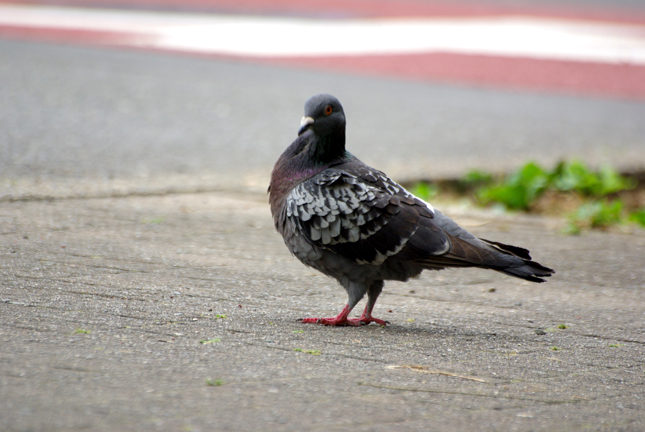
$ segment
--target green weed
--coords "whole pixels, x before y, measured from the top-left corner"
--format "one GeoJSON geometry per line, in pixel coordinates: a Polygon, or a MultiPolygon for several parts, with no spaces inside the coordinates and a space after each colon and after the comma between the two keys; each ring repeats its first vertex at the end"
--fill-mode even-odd
{"type": "Polygon", "coordinates": [[[142,218],[141,221],[142,223],[152,225],[156,225],[160,224],[164,221],[164,217],[151,217],[149,218],[142,218]]]}
{"type": "Polygon", "coordinates": [[[483,171],[477,170],[471,170],[461,179],[459,180],[459,184],[462,188],[466,189],[470,189],[481,186],[491,184],[493,180],[493,176],[489,173],[483,171]]]}
{"type": "Polygon", "coordinates": [[[321,355],[321,352],[318,350],[304,350],[300,348],[297,348],[293,351],[300,352],[310,354],[316,356],[321,355]]]}
{"type": "Polygon", "coordinates": [[[600,198],[620,191],[632,189],[636,186],[636,182],[632,179],[621,175],[611,167],[605,165],[595,172],[580,161],[562,161],[550,172],[534,162],[529,162],[516,172],[498,182],[486,181],[486,176],[480,173],[473,177],[479,180],[480,188],[475,192],[482,203],[496,202],[505,205],[508,209],[521,210],[527,210],[546,190],[551,190],[563,192],[576,192],[587,197],[600,198]]]}
{"type": "MultiPolygon", "coordinates": [[[[534,162],[529,162],[511,175],[497,179],[487,172],[476,170],[472,170],[456,182],[441,183],[442,189],[446,187],[459,194],[474,194],[480,204],[500,204],[511,210],[525,210],[535,209],[539,199],[548,191],[555,195],[540,203],[550,209],[554,203],[558,207],[558,201],[549,204],[549,199],[561,199],[563,194],[570,194],[574,199],[582,202],[577,209],[568,215],[568,223],[565,233],[577,234],[586,229],[605,228],[618,224],[629,223],[645,228],[645,207],[629,212],[622,200],[616,198],[615,193],[635,188],[637,184],[636,180],[622,175],[612,168],[606,165],[596,170],[590,168],[579,160],[561,162],[552,170],[548,170],[534,162]]],[[[438,193],[437,184],[418,182],[410,188],[411,192],[425,200],[433,199],[438,193]]]]}
{"type": "MultiPolygon", "coordinates": [[[[585,229],[609,227],[618,224],[629,222],[645,228],[645,207],[628,213],[623,201],[615,197],[615,193],[636,188],[637,182],[633,179],[622,175],[608,165],[596,170],[590,168],[579,160],[561,162],[552,170],[548,170],[534,162],[529,162],[511,175],[496,179],[489,173],[472,169],[452,187],[460,194],[474,194],[481,205],[500,204],[511,210],[528,210],[535,206],[539,199],[548,191],[558,194],[573,194],[577,200],[583,200],[582,204],[568,216],[568,223],[565,233],[576,234],[585,229]]],[[[434,198],[438,189],[435,185],[421,182],[414,185],[411,191],[423,199],[434,198]]]]}
{"type": "Polygon", "coordinates": [[[410,192],[416,196],[422,199],[427,201],[434,198],[438,194],[438,190],[437,186],[431,183],[422,182],[418,182],[412,187],[410,192]]]}
{"type": "Polygon", "coordinates": [[[608,166],[601,167],[599,171],[593,171],[579,161],[572,161],[570,162],[561,162],[551,174],[551,183],[555,190],[564,191],[577,191],[587,196],[600,197],[613,193],[634,188],[636,185],[635,181],[626,177],[622,176],[612,168],[608,166]]]}
{"type": "Polygon", "coordinates": [[[535,163],[531,162],[523,167],[518,171],[502,181],[492,185],[483,186],[476,191],[477,198],[484,204],[492,202],[500,203],[513,210],[527,210],[531,205],[548,186],[550,177],[548,172],[535,163]]]}
{"type": "Polygon", "coordinates": [[[573,234],[579,233],[583,228],[606,228],[613,225],[619,224],[623,222],[623,211],[624,205],[622,201],[618,199],[611,201],[604,199],[594,201],[582,204],[574,213],[569,216],[569,223],[565,231],[573,234]]]}
{"type": "Polygon", "coordinates": [[[636,224],[644,228],[645,228],[645,208],[642,208],[631,213],[628,217],[628,221],[636,224]]]}

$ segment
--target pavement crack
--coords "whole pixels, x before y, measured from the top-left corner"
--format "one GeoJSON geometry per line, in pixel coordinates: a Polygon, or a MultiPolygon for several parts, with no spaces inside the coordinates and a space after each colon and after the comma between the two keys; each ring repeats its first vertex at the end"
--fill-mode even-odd
{"type": "Polygon", "coordinates": [[[114,313],[113,316],[118,316],[118,317],[134,319],[145,321],[148,319],[145,317],[135,316],[131,315],[121,314],[114,313]]]}
{"type": "Polygon", "coordinates": [[[386,369],[406,369],[421,373],[433,374],[470,380],[484,383],[488,383],[489,381],[478,377],[459,374],[447,371],[433,370],[423,366],[417,365],[389,365],[386,369]]]}
{"type": "MultiPolygon", "coordinates": [[[[384,360],[381,360],[372,358],[356,356],[349,355],[341,353],[331,352],[325,352],[321,350],[320,355],[328,356],[333,357],[341,357],[346,358],[363,361],[367,361],[375,363],[379,363],[383,364],[388,363],[384,360]]],[[[259,346],[263,346],[267,348],[293,352],[295,348],[284,348],[286,347],[267,345],[262,343],[244,342],[249,345],[259,346]]]]}
{"type": "Polygon", "coordinates": [[[98,371],[83,368],[67,366],[52,366],[52,369],[62,370],[73,371],[71,372],[91,373],[101,373],[98,371]]]}
{"type": "Polygon", "coordinates": [[[459,304],[475,305],[483,307],[490,307],[496,309],[517,309],[518,307],[514,305],[506,305],[492,304],[484,302],[473,300],[459,300],[449,299],[433,298],[420,295],[415,295],[395,293],[386,293],[387,296],[391,296],[413,298],[419,300],[424,300],[434,302],[452,303],[459,304]]]}
{"type": "Polygon", "coordinates": [[[576,333],[580,336],[586,337],[597,338],[604,340],[618,341],[622,342],[633,343],[644,345],[645,345],[645,341],[641,341],[633,339],[629,339],[616,337],[604,336],[596,334],[588,334],[576,333]]]}
{"type": "Polygon", "coordinates": [[[0,325],[18,329],[33,331],[40,332],[53,332],[56,330],[45,328],[39,328],[31,326],[7,323],[0,323],[0,325]]]}
{"type": "Polygon", "coordinates": [[[129,269],[125,268],[112,266],[97,265],[85,264],[81,264],[86,267],[91,268],[103,269],[120,271],[128,273],[149,273],[148,271],[142,270],[129,269]]]}
{"type": "Polygon", "coordinates": [[[401,391],[416,392],[443,394],[448,394],[469,396],[489,398],[497,399],[518,400],[537,402],[551,405],[580,403],[587,400],[581,398],[567,399],[563,400],[549,399],[530,398],[508,395],[499,395],[475,392],[468,392],[445,390],[426,389],[407,387],[390,386],[378,384],[374,384],[362,382],[358,382],[358,386],[363,386],[384,389],[401,391]]]}

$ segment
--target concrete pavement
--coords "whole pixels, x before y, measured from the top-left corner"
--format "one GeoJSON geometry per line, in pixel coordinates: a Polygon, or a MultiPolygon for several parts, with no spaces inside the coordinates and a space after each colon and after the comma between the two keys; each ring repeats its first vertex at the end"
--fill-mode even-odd
{"type": "Polygon", "coordinates": [[[224,431],[257,430],[406,430],[635,431],[645,429],[645,350],[645,271],[642,258],[645,245],[643,230],[630,234],[594,232],[578,237],[560,235],[561,221],[541,218],[500,216],[440,206],[479,236],[529,247],[535,259],[558,270],[548,284],[532,284],[489,272],[472,270],[428,273],[409,283],[388,283],[374,313],[392,322],[388,327],[336,328],[299,324],[297,317],[337,314],[346,298],[335,282],[305,267],[290,256],[273,227],[263,194],[204,193],[161,196],[0,203],[2,230],[0,237],[0,424],[5,431],[146,430],[224,431]]]}

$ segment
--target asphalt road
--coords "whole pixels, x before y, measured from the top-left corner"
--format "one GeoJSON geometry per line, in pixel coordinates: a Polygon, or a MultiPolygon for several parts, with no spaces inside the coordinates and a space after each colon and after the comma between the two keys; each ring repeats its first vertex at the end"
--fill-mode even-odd
{"type": "Polygon", "coordinates": [[[399,180],[458,176],[472,168],[506,172],[531,159],[551,166],[563,158],[580,158],[592,164],[610,163],[620,169],[645,169],[645,103],[638,102],[437,85],[298,70],[221,60],[193,58],[187,56],[63,46],[0,40],[0,188],[0,197],[53,196],[98,196],[113,193],[207,190],[226,188],[264,188],[274,161],[295,137],[306,98],[320,92],[334,93],[343,103],[348,117],[348,150],[399,180]]]}

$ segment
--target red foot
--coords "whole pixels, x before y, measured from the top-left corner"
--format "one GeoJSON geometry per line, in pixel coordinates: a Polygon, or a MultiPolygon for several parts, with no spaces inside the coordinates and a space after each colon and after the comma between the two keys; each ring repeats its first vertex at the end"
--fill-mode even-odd
{"type": "Polygon", "coordinates": [[[373,322],[374,322],[381,326],[385,326],[388,322],[383,320],[371,317],[369,318],[352,318],[338,319],[338,317],[332,317],[328,318],[304,318],[299,321],[306,323],[312,323],[333,326],[355,326],[368,325],[373,322]]]}
{"type": "Polygon", "coordinates": [[[361,324],[358,319],[354,319],[334,317],[328,318],[305,318],[300,321],[306,323],[312,323],[333,326],[347,326],[345,325],[354,326],[360,326],[361,324]]]}
{"type": "Polygon", "coordinates": [[[312,323],[333,326],[356,326],[367,325],[373,322],[377,323],[379,325],[384,326],[389,322],[372,317],[371,314],[364,311],[360,318],[349,318],[347,317],[350,311],[347,305],[346,305],[339,315],[335,317],[325,318],[306,318],[299,320],[304,323],[312,323]]]}
{"type": "Polygon", "coordinates": [[[362,316],[362,317],[358,319],[358,321],[365,324],[365,325],[369,325],[370,323],[374,322],[381,326],[387,326],[385,325],[390,323],[389,322],[376,318],[370,316],[368,317],[362,316]]]}

